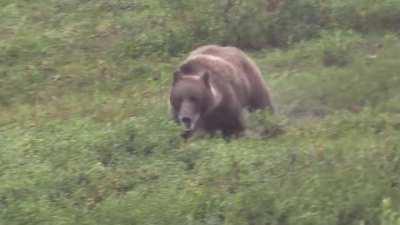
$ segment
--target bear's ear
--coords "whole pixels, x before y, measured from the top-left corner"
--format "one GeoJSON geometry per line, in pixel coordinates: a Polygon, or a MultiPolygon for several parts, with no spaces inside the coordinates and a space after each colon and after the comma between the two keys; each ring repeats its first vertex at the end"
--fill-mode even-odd
{"type": "Polygon", "coordinates": [[[206,86],[208,88],[212,87],[210,85],[210,75],[208,71],[206,71],[201,77],[201,78],[206,86]]]}
{"type": "Polygon", "coordinates": [[[175,84],[179,79],[181,75],[181,71],[179,70],[178,70],[174,72],[173,75],[173,84],[175,84]]]}

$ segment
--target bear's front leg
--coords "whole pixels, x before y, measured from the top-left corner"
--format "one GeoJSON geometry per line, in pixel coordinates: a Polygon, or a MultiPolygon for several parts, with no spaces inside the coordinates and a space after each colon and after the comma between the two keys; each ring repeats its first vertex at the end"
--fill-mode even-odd
{"type": "Polygon", "coordinates": [[[181,133],[181,137],[185,139],[186,140],[193,136],[194,131],[192,130],[188,130],[190,131],[184,131],[181,133]]]}
{"type": "Polygon", "coordinates": [[[222,132],[224,139],[237,138],[241,137],[245,129],[244,122],[242,116],[240,115],[239,117],[233,118],[229,121],[229,125],[222,129],[222,132]]]}

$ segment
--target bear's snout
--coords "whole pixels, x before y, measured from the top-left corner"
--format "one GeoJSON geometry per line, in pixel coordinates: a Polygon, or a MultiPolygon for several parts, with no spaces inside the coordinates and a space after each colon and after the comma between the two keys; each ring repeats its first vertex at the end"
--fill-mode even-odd
{"type": "Polygon", "coordinates": [[[195,114],[192,116],[181,116],[180,118],[180,122],[185,128],[185,130],[190,131],[194,130],[199,119],[200,115],[199,114],[195,114]]]}
{"type": "Polygon", "coordinates": [[[184,125],[186,129],[190,129],[191,127],[192,122],[191,118],[187,117],[183,117],[181,120],[181,121],[184,125]]]}
{"type": "Polygon", "coordinates": [[[185,129],[188,130],[194,130],[196,126],[197,120],[198,120],[200,116],[197,110],[197,106],[193,102],[187,101],[183,101],[181,108],[179,112],[179,120],[182,125],[184,125],[185,129]]]}

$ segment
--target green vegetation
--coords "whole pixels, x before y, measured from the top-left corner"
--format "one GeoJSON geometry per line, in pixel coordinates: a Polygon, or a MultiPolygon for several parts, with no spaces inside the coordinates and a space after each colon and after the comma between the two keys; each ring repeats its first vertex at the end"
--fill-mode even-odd
{"type": "Polygon", "coordinates": [[[17,1],[1,0],[0,8],[0,224],[11,225],[100,224],[158,224],[317,225],[396,225],[400,224],[400,62],[400,40],[399,36],[400,2],[396,0],[355,0],[351,1],[329,0],[253,0],[249,1],[175,0],[112,1],[104,0],[68,0],[17,1]],[[256,60],[272,90],[279,114],[272,116],[259,111],[249,117],[249,131],[246,137],[227,142],[221,138],[198,138],[185,143],[179,136],[180,128],[169,118],[168,93],[173,67],[194,47],[206,43],[232,44],[243,48],[256,60]]]}

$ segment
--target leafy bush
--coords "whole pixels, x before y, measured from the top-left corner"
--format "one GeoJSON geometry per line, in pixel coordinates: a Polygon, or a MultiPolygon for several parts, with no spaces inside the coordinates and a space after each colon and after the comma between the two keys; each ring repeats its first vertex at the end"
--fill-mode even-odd
{"type": "Polygon", "coordinates": [[[310,114],[323,116],[332,111],[342,109],[358,112],[365,106],[378,107],[383,111],[392,110],[397,111],[395,104],[388,104],[384,103],[391,98],[394,102],[397,97],[397,91],[400,84],[397,76],[398,64],[395,62],[399,51],[398,38],[392,35],[387,35],[385,39],[378,42],[361,38],[358,34],[344,32],[337,32],[333,33],[325,33],[320,40],[302,43],[287,52],[277,51],[265,59],[273,68],[287,71],[276,76],[283,76],[282,83],[275,84],[277,88],[275,93],[278,106],[282,111],[299,115],[310,114]],[[296,98],[292,94],[296,92],[296,98]]]}
{"type": "Polygon", "coordinates": [[[383,198],[382,205],[383,210],[382,214],[381,219],[381,224],[384,225],[396,225],[400,224],[400,216],[398,212],[393,209],[392,203],[390,199],[388,198],[384,199],[383,198]]]}
{"type": "Polygon", "coordinates": [[[238,1],[232,0],[219,2],[206,0],[200,2],[196,1],[175,1],[171,0],[163,3],[169,8],[175,17],[184,22],[181,26],[187,27],[187,37],[193,37],[194,44],[200,44],[204,42],[209,42],[229,44],[245,48],[258,48],[270,45],[275,46],[287,46],[291,42],[310,38],[318,33],[320,17],[317,1],[278,1],[279,7],[268,13],[268,2],[258,0],[246,1],[238,1]]]}
{"type": "Polygon", "coordinates": [[[395,1],[387,0],[380,2],[364,0],[345,2],[335,0],[325,1],[318,0],[296,1],[270,0],[266,1],[262,0],[240,1],[231,0],[225,1],[182,1],[171,0],[160,2],[164,7],[169,9],[168,13],[172,16],[170,22],[183,29],[177,32],[185,31],[185,35],[180,36],[186,47],[210,42],[228,44],[246,48],[259,48],[269,46],[287,46],[292,43],[317,37],[321,29],[355,29],[361,31],[367,31],[384,30],[397,31],[398,27],[397,21],[400,14],[399,4],[395,1]]]}
{"type": "Polygon", "coordinates": [[[364,31],[389,30],[394,31],[399,28],[397,22],[400,15],[400,6],[399,2],[391,0],[378,1],[362,0],[347,2],[331,0],[329,4],[329,9],[331,16],[331,21],[334,26],[346,27],[364,31]]]}

